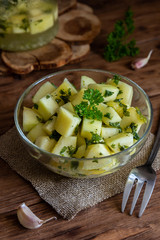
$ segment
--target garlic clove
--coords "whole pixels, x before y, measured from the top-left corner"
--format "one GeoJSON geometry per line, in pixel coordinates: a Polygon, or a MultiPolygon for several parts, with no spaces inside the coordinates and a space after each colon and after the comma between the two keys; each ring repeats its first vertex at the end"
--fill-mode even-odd
{"type": "Polygon", "coordinates": [[[24,226],[26,228],[30,229],[34,229],[38,228],[43,225],[42,224],[47,222],[53,219],[56,219],[56,217],[52,217],[46,220],[42,220],[37,217],[30,209],[25,203],[23,203],[18,207],[17,211],[17,215],[18,219],[22,226],[24,226]]]}
{"type": "Polygon", "coordinates": [[[137,59],[131,63],[131,67],[134,69],[139,69],[145,66],[148,62],[150,58],[153,51],[154,50],[151,50],[146,58],[141,58],[137,59]]]}

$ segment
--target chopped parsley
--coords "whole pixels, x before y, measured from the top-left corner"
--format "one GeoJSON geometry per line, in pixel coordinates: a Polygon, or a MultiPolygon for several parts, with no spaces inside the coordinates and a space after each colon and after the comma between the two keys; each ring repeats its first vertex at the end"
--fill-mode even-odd
{"type": "Polygon", "coordinates": [[[46,96],[47,99],[51,97],[48,93],[46,96]]]}
{"type": "Polygon", "coordinates": [[[61,155],[63,156],[63,153],[66,152],[70,155],[68,156],[71,156],[75,153],[76,149],[71,145],[69,146],[65,146],[61,149],[60,154],[61,155]]]}
{"type": "Polygon", "coordinates": [[[104,117],[107,117],[108,119],[112,119],[111,114],[112,113],[108,113],[104,114],[104,117]]]}
{"type": "Polygon", "coordinates": [[[78,116],[82,117],[86,117],[88,119],[93,119],[102,120],[102,113],[99,109],[98,111],[97,105],[98,105],[105,100],[104,99],[102,95],[99,90],[95,89],[97,90],[92,89],[88,89],[84,91],[83,99],[89,101],[83,101],[79,104],[74,107],[76,112],[78,116]]]}
{"type": "Polygon", "coordinates": [[[76,170],[78,168],[79,164],[79,162],[77,161],[71,161],[71,169],[76,170]]]}
{"type": "Polygon", "coordinates": [[[38,104],[35,103],[33,106],[37,111],[38,109],[38,104]]]}
{"type": "Polygon", "coordinates": [[[119,82],[121,79],[122,81],[121,77],[116,74],[113,76],[113,81],[117,86],[119,82]]]}
{"type": "Polygon", "coordinates": [[[91,161],[97,163],[98,163],[98,159],[94,159],[94,160],[91,161]]]}
{"type": "Polygon", "coordinates": [[[78,133],[79,126],[78,124],[75,128],[74,133],[76,136],[78,133]]]}
{"type": "Polygon", "coordinates": [[[145,118],[138,107],[137,107],[135,108],[138,115],[139,115],[140,119],[146,123],[147,121],[146,116],[145,118]]]}
{"type": "Polygon", "coordinates": [[[104,139],[99,135],[95,133],[91,132],[92,136],[90,140],[86,139],[86,143],[87,145],[100,143],[104,143],[104,139]]]}
{"type": "Polygon", "coordinates": [[[126,116],[130,116],[130,112],[126,109],[128,109],[127,105],[126,105],[121,102],[122,98],[118,99],[115,99],[114,102],[118,102],[120,107],[124,108],[123,109],[123,115],[126,116]]]}
{"type": "Polygon", "coordinates": [[[119,95],[123,93],[122,89],[121,91],[120,89],[117,95],[119,95]]]}
{"type": "Polygon", "coordinates": [[[66,90],[65,92],[62,88],[59,92],[60,94],[60,99],[61,99],[65,102],[63,103],[67,103],[68,102],[71,95],[71,88],[68,88],[67,92],[66,90]]]}
{"type": "Polygon", "coordinates": [[[65,146],[61,149],[60,154],[61,156],[67,149],[67,147],[65,146]]]}
{"type": "Polygon", "coordinates": [[[123,146],[119,144],[118,143],[119,150],[122,151],[128,148],[128,146],[127,145],[123,145],[123,146]]]}
{"type": "Polygon", "coordinates": [[[110,96],[114,94],[114,92],[107,90],[105,90],[104,97],[106,97],[110,96]]]}
{"type": "Polygon", "coordinates": [[[25,19],[22,19],[22,24],[21,22],[20,28],[25,30],[26,32],[27,30],[28,29],[30,24],[29,23],[28,19],[27,18],[23,18],[25,19]]]}
{"type": "Polygon", "coordinates": [[[115,144],[113,144],[110,146],[114,149],[115,148],[115,144]]]}
{"type": "Polygon", "coordinates": [[[137,131],[138,125],[133,122],[133,123],[130,124],[130,126],[132,131],[133,137],[135,140],[139,140],[139,135],[138,137],[137,131]]]}

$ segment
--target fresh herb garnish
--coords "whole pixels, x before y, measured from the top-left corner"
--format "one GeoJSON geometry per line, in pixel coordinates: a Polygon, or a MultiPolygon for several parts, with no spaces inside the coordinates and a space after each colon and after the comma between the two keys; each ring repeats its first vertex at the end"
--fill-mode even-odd
{"type": "Polygon", "coordinates": [[[139,140],[139,135],[138,137],[137,131],[138,125],[134,123],[131,123],[130,126],[132,131],[133,137],[135,140],[139,140]]]}
{"type": "Polygon", "coordinates": [[[133,39],[128,42],[127,41],[128,37],[133,33],[134,29],[133,13],[130,9],[126,12],[124,20],[118,20],[115,24],[113,32],[110,33],[107,37],[107,44],[104,50],[104,57],[107,61],[111,62],[116,61],[125,56],[134,56],[138,54],[139,52],[139,48],[136,47],[136,43],[135,39],[133,39]]]}
{"type": "Polygon", "coordinates": [[[121,99],[115,99],[114,102],[118,102],[120,107],[124,108],[123,109],[123,115],[126,116],[130,116],[130,112],[126,109],[128,109],[127,105],[124,104],[120,101],[123,99],[119,98],[121,99]]]}
{"type": "Polygon", "coordinates": [[[60,154],[61,156],[67,149],[67,147],[65,146],[61,149],[60,154]]]}
{"type": "Polygon", "coordinates": [[[28,19],[27,18],[23,18],[25,19],[22,19],[22,24],[21,22],[20,28],[25,30],[26,32],[27,30],[28,29],[30,24],[29,23],[28,19]]]}
{"type": "Polygon", "coordinates": [[[83,101],[79,104],[74,106],[76,114],[81,117],[86,117],[88,119],[93,119],[102,120],[102,113],[99,109],[98,111],[97,105],[102,102],[104,101],[104,99],[101,93],[96,89],[97,90],[92,89],[88,89],[84,91],[83,99],[89,101],[83,101]]]}
{"type": "Polygon", "coordinates": [[[106,118],[111,119],[112,118],[110,113],[106,113],[105,115],[104,113],[104,117],[108,117],[106,118]]]}
{"type": "Polygon", "coordinates": [[[116,74],[113,76],[113,81],[117,86],[119,82],[121,79],[122,81],[121,77],[116,74]]]}
{"type": "Polygon", "coordinates": [[[35,103],[33,106],[37,111],[38,109],[38,104],[35,103]]]}
{"type": "Polygon", "coordinates": [[[70,88],[66,91],[65,92],[62,88],[59,92],[61,94],[60,97],[64,102],[65,103],[67,103],[68,102],[71,95],[71,88],[70,88]]]}
{"type": "Polygon", "coordinates": [[[48,93],[46,96],[47,99],[51,97],[48,93]]]}
{"type": "Polygon", "coordinates": [[[104,143],[104,139],[99,135],[95,133],[91,132],[92,136],[90,140],[86,139],[86,144],[88,145],[100,143],[104,143]]]}
{"type": "Polygon", "coordinates": [[[127,145],[123,145],[123,146],[119,144],[118,143],[119,150],[122,151],[128,148],[128,146],[127,145]]]}
{"type": "Polygon", "coordinates": [[[120,122],[109,122],[109,125],[112,127],[118,128],[120,133],[121,131],[122,133],[122,128],[120,126],[120,122]]]}
{"type": "Polygon", "coordinates": [[[136,111],[140,118],[140,119],[146,123],[147,121],[146,116],[145,118],[138,107],[136,107],[136,111]]]}
{"type": "Polygon", "coordinates": [[[105,90],[104,97],[106,97],[110,96],[114,94],[114,92],[107,90],[105,90]]]}
{"type": "Polygon", "coordinates": [[[91,161],[97,163],[98,163],[98,159],[94,159],[94,160],[91,161]]]}
{"type": "Polygon", "coordinates": [[[79,162],[77,161],[71,161],[71,169],[77,170],[76,169],[78,168],[79,164],[79,162]]]}
{"type": "Polygon", "coordinates": [[[92,89],[88,88],[90,89],[88,89],[84,91],[83,99],[88,100],[91,106],[95,105],[99,105],[100,103],[104,101],[104,99],[102,95],[99,90],[95,89],[96,90],[92,89]]]}

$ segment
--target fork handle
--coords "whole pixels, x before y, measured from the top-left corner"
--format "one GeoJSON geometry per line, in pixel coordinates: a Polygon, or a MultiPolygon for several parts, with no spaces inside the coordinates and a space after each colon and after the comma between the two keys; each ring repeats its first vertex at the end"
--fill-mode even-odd
{"type": "Polygon", "coordinates": [[[159,121],[159,126],[157,132],[156,137],[152,150],[148,159],[145,165],[150,166],[151,166],[156,156],[160,146],[160,119],[159,121]]]}

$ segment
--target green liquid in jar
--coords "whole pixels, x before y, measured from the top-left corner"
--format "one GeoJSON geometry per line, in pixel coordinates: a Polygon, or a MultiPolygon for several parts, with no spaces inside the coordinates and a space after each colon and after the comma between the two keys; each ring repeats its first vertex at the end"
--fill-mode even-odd
{"type": "Polygon", "coordinates": [[[56,0],[7,0],[0,0],[0,48],[4,50],[15,51],[20,51],[34,49],[44,45],[51,41],[55,36],[57,32],[58,28],[58,5],[56,0]]]}

